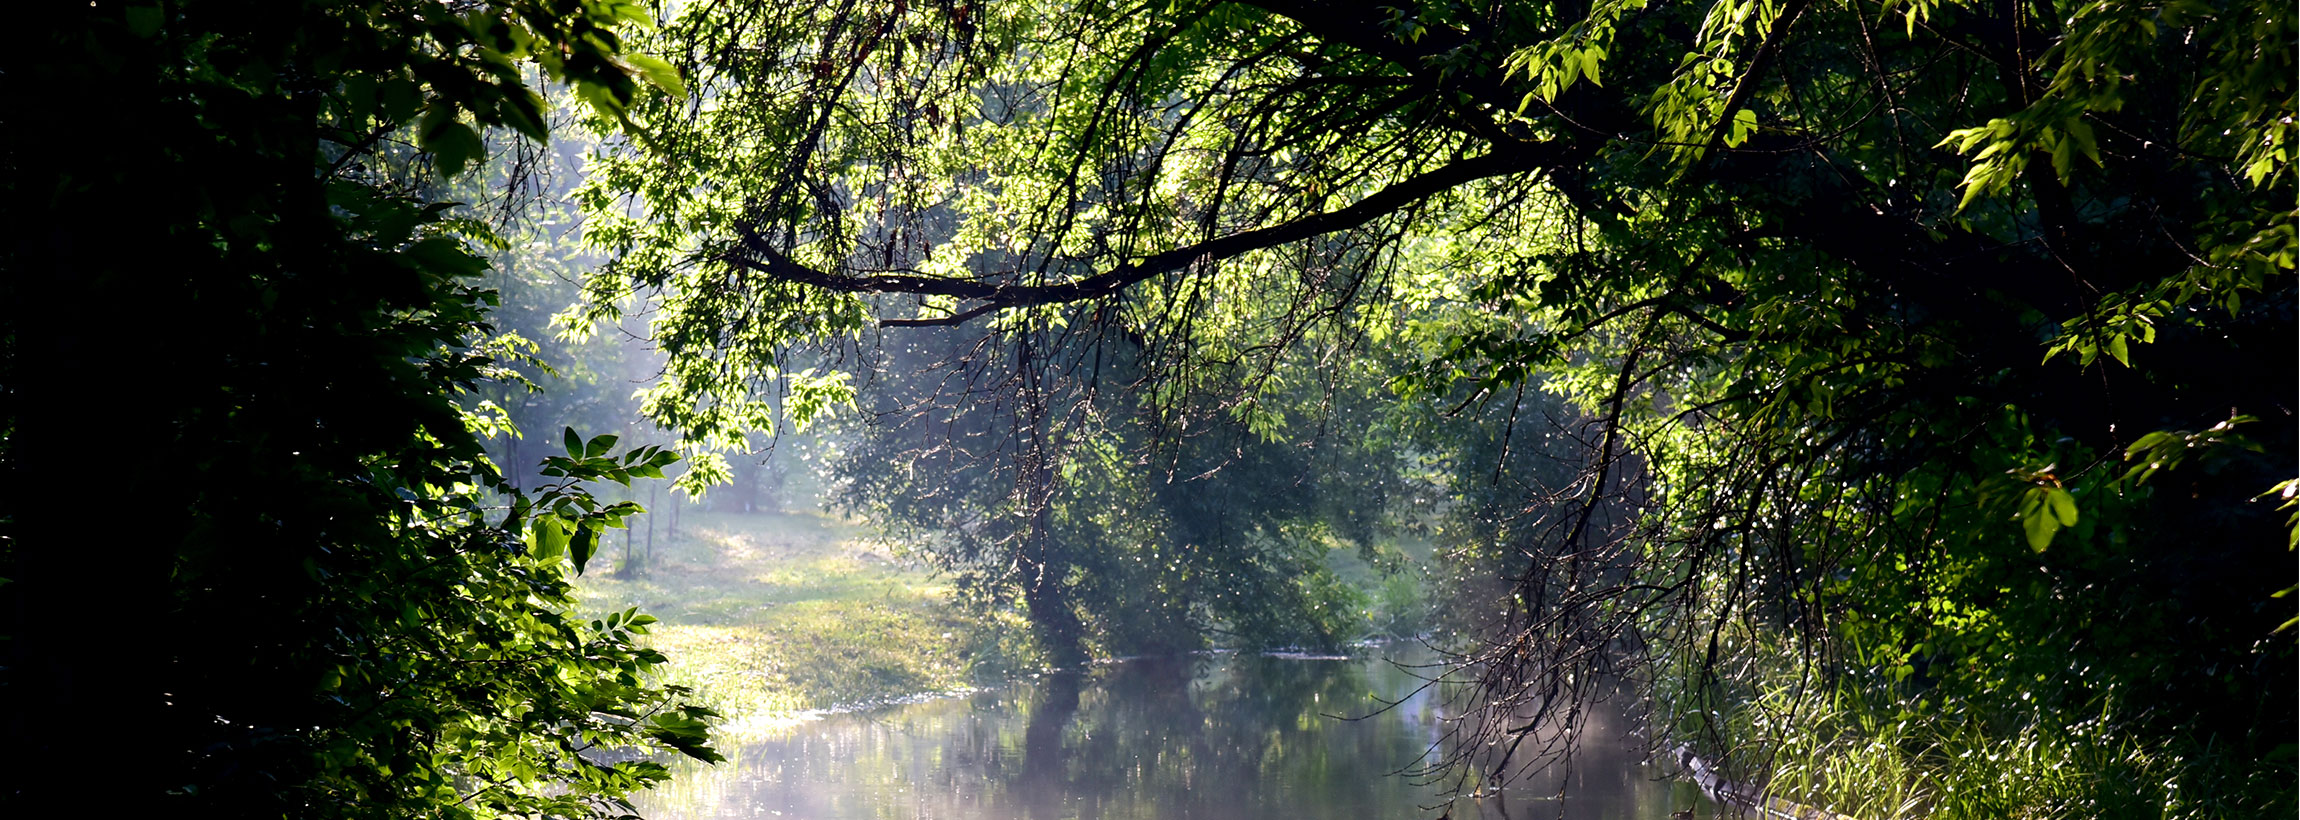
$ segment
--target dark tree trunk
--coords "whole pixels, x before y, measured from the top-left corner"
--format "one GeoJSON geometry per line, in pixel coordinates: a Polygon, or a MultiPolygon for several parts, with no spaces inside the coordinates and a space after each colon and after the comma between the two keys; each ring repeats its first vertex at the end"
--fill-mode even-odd
{"type": "Polygon", "coordinates": [[[1083,646],[1083,627],[1072,604],[1068,590],[1060,579],[1068,572],[1068,564],[1025,557],[1021,563],[1023,595],[1035,638],[1051,666],[1063,669],[1079,666],[1089,660],[1083,646]]]}

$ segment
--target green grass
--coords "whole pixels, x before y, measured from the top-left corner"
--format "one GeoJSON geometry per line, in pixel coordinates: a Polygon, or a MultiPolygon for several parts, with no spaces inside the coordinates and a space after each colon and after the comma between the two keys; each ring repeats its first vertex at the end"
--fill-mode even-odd
{"type": "MultiPolygon", "coordinates": [[[[871,542],[858,524],[815,513],[717,513],[681,512],[678,538],[667,537],[668,514],[657,513],[654,557],[637,573],[625,578],[623,532],[614,532],[578,588],[586,617],[633,606],[662,620],[651,631],[651,644],[669,657],[666,681],[694,688],[700,701],[724,713],[737,735],[747,726],[769,725],[798,711],[962,687],[972,683],[979,636],[1009,631],[1016,625],[979,622],[951,605],[948,585],[923,569],[900,561],[883,545],[871,542]]],[[[635,520],[634,553],[645,563],[645,523],[635,520]]]]}
{"type": "MultiPolygon", "coordinates": [[[[661,620],[650,628],[650,644],[668,656],[664,681],[693,688],[698,701],[726,715],[723,731],[738,737],[771,730],[805,710],[882,700],[985,683],[1036,664],[1025,620],[1016,611],[989,616],[972,615],[953,602],[948,580],[898,556],[860,523],[817,512],[748,514],[681,511],[677,538],[669,534],[667,504],[654,511],[655,545],[651,561],[646,554],[646,519],[634,519],[633,548],[638,572],[625,574],[624,532],[612,531],[577,588],[585,618],[634,607],[661,620]]],[[[1421,630],[1425,603],[1417,571],[1387,575],[1369,566],[1350,548],[1330,550],[1329,566],[1364,598],[1362,615],[1375,636],[1411,635],[1421,630]]],[[[1411,562],[1413,544],[1391,559],[1411,562]]]]}

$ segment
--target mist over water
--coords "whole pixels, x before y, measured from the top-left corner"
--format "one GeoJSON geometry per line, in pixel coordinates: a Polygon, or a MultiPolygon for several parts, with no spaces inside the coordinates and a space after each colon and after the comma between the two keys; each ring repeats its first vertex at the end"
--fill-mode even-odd
{"type": "MultiPolygon", "coordinates": [[[[637,806],[649,818],[781,817],[820,820],[1244,820],[1248,818],[1436,818],[1444,811],[1441,786],[1405,773],[1444,734],[1446,716],[1434,691],[1419,688],[1426,649],[1368,648],[1345,660],[1235,653],[1132,660],[1102,667],[1091,677],[1051,676],[969,696],[829,716],[730,751],[730,761],[715,767],[689,766],[667,786],[642,796],[637,806]]],[[[1543,773],[1481,800],[1461,800],[1450,808],[1454,818],[1663,818],[1682,808],[1713,813],[1692,785],[1660,782],[1661,769],[1645,765],[1618,721],[1593,720],[1571,770],[1543,773]]]]}

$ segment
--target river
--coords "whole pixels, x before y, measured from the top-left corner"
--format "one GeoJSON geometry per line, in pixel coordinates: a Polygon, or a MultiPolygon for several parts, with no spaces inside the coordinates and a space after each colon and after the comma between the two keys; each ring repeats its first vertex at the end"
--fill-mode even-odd
{"type": "MultiPolygon", "coordinates": [[[[681,767],[678,778],[636,801],[647,818],[775,818],[799,820],[1232,820],[1293,817],[1434,820],[1443,811],[1441,786],[1402,773],[1444,732],[1444,709],[1432,690],[1415,691],[1426,671],[1402,667],[1377,646],[1344,659],[1226,653],[1103,664],[1088,676],[1051,676],[974,694],[830,715],[796,724],[763,740],[726,748],[728,763],[681,767]]],[[[1711,807],[1690,784],[1662,782],[1611,721],[1592,724],[1570,770],[1526,779],[1482,800],[1457,800],[1452,818],[1663,820],[1682,808],[1712,817],[1711,807]]],[[[1427,650],[1396,650],[1403,663],[1427,663],[1427,650]]]]}

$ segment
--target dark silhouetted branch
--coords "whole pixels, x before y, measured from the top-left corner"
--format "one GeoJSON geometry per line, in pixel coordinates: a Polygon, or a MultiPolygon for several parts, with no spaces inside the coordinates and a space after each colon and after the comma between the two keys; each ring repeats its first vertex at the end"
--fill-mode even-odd
{"type": "Polygon", "coordinates": [[[885,320],[882,326],[935,326],[959,324],[991,309],[1074,303],[1109,297],[1151,277],[1309,238],[1359,227],[1424,199],[1477,180],[1544,169],[1565,163],[1568,152],[1552,142],[1512,151],[1464,159],[1398,182],[1341,209],[1310,215],[1268,227],[1233,234],[1158,253],[1104,272],[1072,281],[1038,285],[1007,284],[978,278],[954,278],[905,273],[850,275],[821,270],[794,261],[755,233],[745,232],[739,250],[722,256],[723,261],[773,278],[846,293],[910,293],[979,301],[983,304],[947,318],[885,320]]]}

